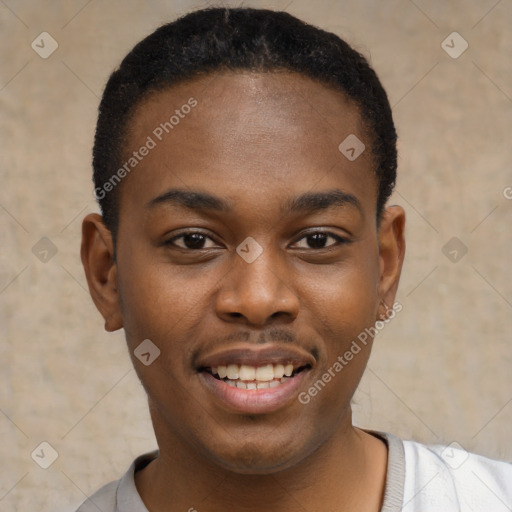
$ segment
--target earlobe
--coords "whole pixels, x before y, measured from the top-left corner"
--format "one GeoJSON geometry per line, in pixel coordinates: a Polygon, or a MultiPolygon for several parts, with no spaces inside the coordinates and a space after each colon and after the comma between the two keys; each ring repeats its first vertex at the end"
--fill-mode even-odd
{"type": "Polygon", "coordinates": [[[402,207],[398,206],[388,206],[383,214],[379,230],[379,258],[380,274],[378,288],[378,292],[380,300],[379,311],[379,315],[387,315],[394,302],[399,282],[405,254],[405,213],[402,207]]]}
{"type": "Polygon", "coordinates": [[[114,257],[114,245],[111,232],[106,227],[100,215],[96,214],[89,214],[83,219],[82,229],[81,258],[92,299],[105,320],[105,329],[111,332],[123,327],[118,287],[117,266],[114,257]]]}

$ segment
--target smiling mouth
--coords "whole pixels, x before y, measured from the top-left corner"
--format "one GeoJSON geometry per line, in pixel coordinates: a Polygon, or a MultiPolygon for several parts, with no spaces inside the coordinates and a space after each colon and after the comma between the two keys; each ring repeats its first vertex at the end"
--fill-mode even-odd
{"type": "Polygon", "coordinates": [[[229,386],[247,390],[255,390],[272,388],[276,388],[290,380],[303,371],[312,368],[309,364],[296,367],[292,364],[268,364],[261,366],[239,365],[231,364],[226,366],[208,367],[202,368],[199,370],[209,373],[216,379],[224,382],[229,386]]]}

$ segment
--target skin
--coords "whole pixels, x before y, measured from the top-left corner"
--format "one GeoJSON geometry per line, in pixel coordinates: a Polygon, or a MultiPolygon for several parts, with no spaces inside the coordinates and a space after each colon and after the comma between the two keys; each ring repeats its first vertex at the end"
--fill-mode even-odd
{"type": "Polygon", "coordinates": [[[353,426],[350,402],[365,369],[371,349],[371,342],[305,406],[295,398],[274,412],[263,414],[236,414],[214,398],[203,383],[195,366],[202,355],[239,345],[293,345],[313,358],[298,391],[307,391],[349,347],[358,334],[378,320],[394,302],[404,256],[405,211],[399,206],[388,206],[379,227],[376,222],[377,181],[374,174],[370,140],[356,107],[340,93],[305,77],[288,72],[272,73],[222,72],[155,93],[139,105],[132,120],[127,155],[139,148],[153,131],[192,96],[199,104],[154,148],[122,182],[116,254],[111,234],[97,214],[89,214],[83,221],[82,259],[93,300],[104,318],[107,331],[124,328],[133,364],[147,393],[160,456],[135,476],[137,489],[150,512],[187,510],[224,511],[228,503],[239,511],[274,510],[380,510],[385,483],[387,448],[381,440],[353,426]],[[231,211],[192,210],[165,202],[149,208],[150,201],[172,188],[204,191],[231,202],[231,211]],[[306,192],[325,192],[335,189],[356,197],[360,207],[347,204],[333,208],[282,214],[279,210],[286,201],[306,192]],[[366,150],[352,163],[339,152],[338,145],[351,133],[366,144],[366,150]],[[151,339],[161,350],[160,357],[147,367],[132,355],[143,339],[151,339]],[[247,236],[253,237],[264,251],[253,263],[246,263],[235,250],[247,236]],[[199,245],[190,245],[190,238],[170,239],[189,231],[201,231],[205,236],[199,245]],[[344,244],[329,236],[318,241],[310,236],[317,230],[344,237],[344,244]]]}

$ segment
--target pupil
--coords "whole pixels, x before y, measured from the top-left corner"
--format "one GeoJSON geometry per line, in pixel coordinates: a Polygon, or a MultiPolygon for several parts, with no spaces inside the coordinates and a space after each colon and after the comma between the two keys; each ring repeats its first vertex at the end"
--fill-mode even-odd
{"type": "Polygon", "coordinates": [[[325,245],[326,240],[327,236],[325,233],[318,233],[311,235],[308,238],[312,239],[314,242],[309,245],[315,248],[323,248],[325,245]]]}
{"type": "Polygon", "coordinates": [[[198,233],[195,233],[191,234],[185,235],[184,239],[185,245],[189,248],[194,248],[196,249],[201,248],[204,243],[204,237],[202,234],[198,233]]]}

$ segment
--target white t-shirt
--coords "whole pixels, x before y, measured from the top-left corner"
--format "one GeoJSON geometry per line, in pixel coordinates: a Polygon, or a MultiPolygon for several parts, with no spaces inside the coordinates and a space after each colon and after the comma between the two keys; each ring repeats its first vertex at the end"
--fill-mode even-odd
{"type": "MultiPolygon", "coordinates": [[[[365,431],[384,440],[388,447],[388,460],[384,499],[381,512],[512,512],[512,463],[498,461],[467,452],[454,443],[448,446],[436,445],[425,445],[412,441],[404,441],[389,433],[367,430],[365,431]]],[[[122,478],[106,485],[97,491],[78,508],[77,512],[148,512],[135,486],[134,474],[158,456],[158,450],[136,458],[122,478]]]]}

